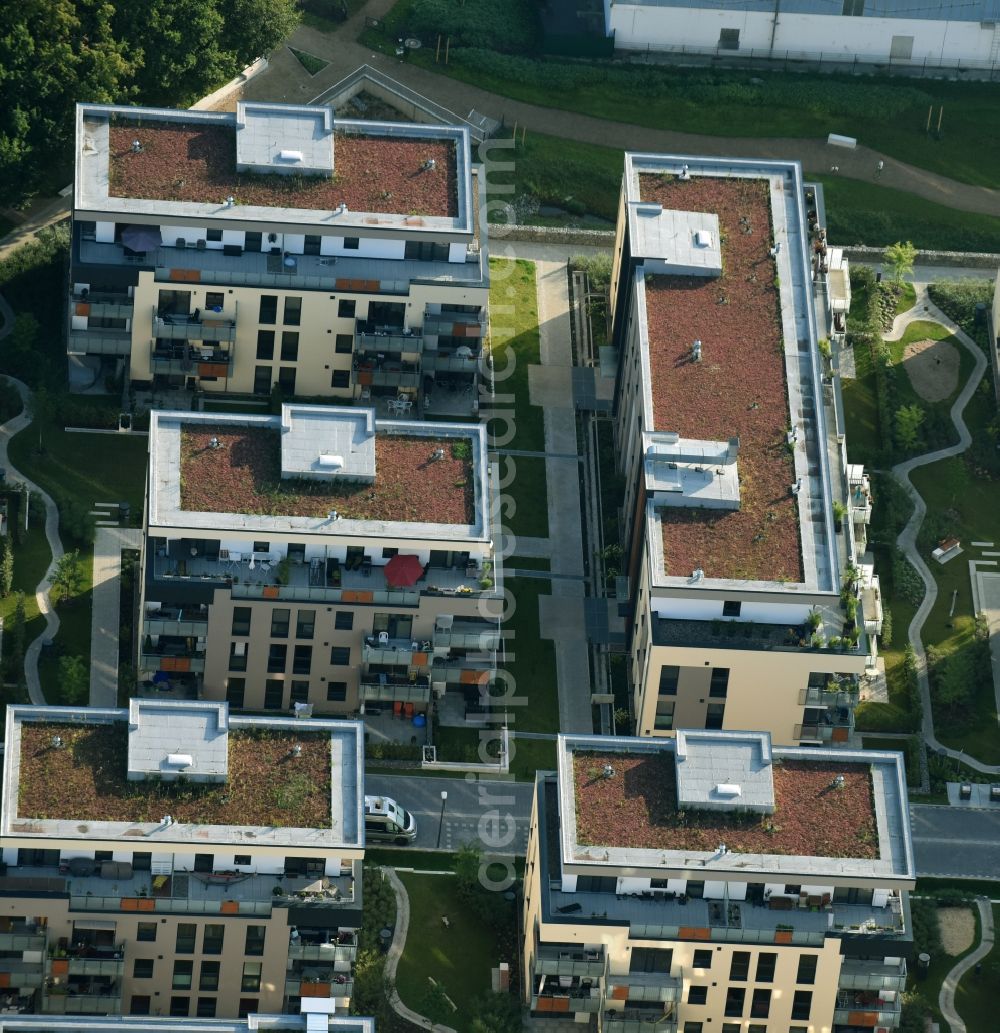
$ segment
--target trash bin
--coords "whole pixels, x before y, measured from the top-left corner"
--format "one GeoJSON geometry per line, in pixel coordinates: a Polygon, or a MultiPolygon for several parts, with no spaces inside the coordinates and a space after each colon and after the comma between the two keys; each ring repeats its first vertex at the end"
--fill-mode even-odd
{"type": "Polygon", "coordinates": [[[120,524],[128,525],[130,516],[130,503],[123,501],[121,501],[118,506],[120,524]]]}

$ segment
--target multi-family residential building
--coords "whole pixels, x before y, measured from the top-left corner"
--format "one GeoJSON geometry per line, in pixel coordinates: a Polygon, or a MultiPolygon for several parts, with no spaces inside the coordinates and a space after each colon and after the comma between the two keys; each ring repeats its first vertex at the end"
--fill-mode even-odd
{"type": "MultiPolygon", "coordinates": [[[[248,1014],[245,1018],[230,1020],[209,1017],[210,1008],[205,1007],[206,1017],[199,1014],[197,1018],[164,1017],[105,1017],[65,1016],[58,1025],[66,1033],[253,1033],[260,1030],[269,1033],[375,1033],[375,1024],[372,1018],[334,1014],[331,1001],[318,998],[305,998],[300,1014],[248,1014]]],[[[0,1033],[51,1033],[52,1021],[48,1017],[13,1013],[0,1013],[0,1033]]]]}
{"type": "Polygon", "coordinates": [[[143,634],[139,664],[144,680],[251,710],[286,710],[302,703],[324,712],[387,711],[414,717],[451,689],[470,720],[487,719],[489,689],[496,676],[502,574],[492,544],[491,482],[484,425],[379,419],[372,408],[284,404],[279,416],[158,411],[152,414],[144,557],[143,634]]]}
{"type": "Polygon", "coordinates": [[[900,754],[798,747],[776,748],[764,732],[681,731],[672,739],[560,736],[557,751],[558,772],[537,776],[525,869],[523,987],[525,1001],[538,1018],[568,1018],[606,1033],[856,1033],[898,1026],[912,936],[908,895],[915,882],[904,772],[900,754]]]}
{"type": "Polygon", "coordinates": [[[878,581],[865,547],[872,495],[864,468],[848,463],[837,365],[850,298],[849,266],[841,251],[827,245],[822,190],[803,181],[797,163],[626,154],[611,291],[618,368],[615,405],[616,445],[625,488],[621,513],[630,610],[632,699],[638,735],[669,735],[675,727],[766,729],[779,744],[850,742],[859,680],[877,672],[876,636],[883,620],[878,581]]]}
{"type": "Polygon", "coordinates": [[[127,710],[16,706],[7,710],[1,835],[5,873],[0,877],[0,967],[6,1013],[241,1017],[260,1012],[296,1011],[314,997],[345,1013],[352,995],[352,971],[362,919],[363,797],[363,734],[359,722],[230,716],[227,703],[133,700],[127,710]]]}
{"type": "Polygon", "coordinates": [[[77,108],[69,335],[70,381],[79,388],[123,370],[134,384],[265,395],[277,385],[285,395],[405,399],[426,412],[469,415],[478,411],[477,376],[484,338],[489,281],[485,234],[467,128],[339,120],[329,108],[240,102],[235,113],[83,104],[77,108]]]}

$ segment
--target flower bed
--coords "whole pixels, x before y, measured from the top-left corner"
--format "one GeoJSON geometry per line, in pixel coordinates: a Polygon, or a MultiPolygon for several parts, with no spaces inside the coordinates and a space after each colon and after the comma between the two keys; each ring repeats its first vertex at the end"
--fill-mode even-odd
{"type": "Polygon", "coordinates": [[[647,276],[646,297],[654,428],[697,439],[723,441],[739,436],[740,509],[736,511],[666,508],[662,513],[665,573],[686,576],[700,567],[707,577],[802,582],[803,574],[797,502],[790,492],[795,470],[785,442],[790,422],[775,261],[771,256],[771,215],[767,181],[698,177],[687,180],[642,174],[640,184],[642,200],[660,202],[664,208],[715,213],[719,217],[724,273],[719,277],[647,276]],[[692,342],[702,340],[702,361],[690,361],[692,342]]]}
{"type": "Polygon", "coordinates": [[[773,766],[775,809],[771,815],[678,809],[673,753],[646,755],[575,752],[573,757],[578,843],[587,845],[714,852],[722,842],[733,852],[800,856],[878,858],[878,839],[869,768],[862,764],[820,763],[788,760],[773,766]],[[611,764],[615,773],[610,779],[601,775],[605,764],[611,764]],[[844,786],[836,789],[832,784],[836,775],[844,776],[844,786]]]}
{"type": "Polygon", "coordinates": [[[127,781],[128,722],[120,721],[109,724],[78,726],[46,722],[22,724],[21,735],[18,817],[29,819],[140,822],[158,822],[168,813],[179,823],[330,829],[331,749],[328,733],[231,731],[228,740],[228,779],[223,783],[127,781]],[[61,749],[52,749],[51,739],[57,733],[65,743],[61,749]],[[301,745],[301,754],[290,760],[291,745],[301,745]]]}
{"type": "Polygon", "coordinates": [[[236,172],[236,130],[230,126],[118,122],[110,127],[110,196],[220,204],[230,195],[241,205],[330,210],[345,201],[351,211],[454,217],[457,213],[456,145],[448,140],[431,140],[335,133],[333,177],[236,172]],[[433,170],[422,167],[428,158],[436,161],[433,170]],[[141,142],[142,152],[131,151],[134,140],[141,142]]]}
{"type": "Polygon", "coordinates": [[[334,509],[345,519],[456,524],[471,524],[474,520],[473,466],[471,458],[455,458],[455,440],[381,435],[376,436],[376,480],[372,483],[333,487],[323,482],[281,478],[279,434],[268,428],[238,428],[221,425],[181,431],[181,508],[188,511],[325,518],[334,509]],[[430,459],[437,448],[445,452],[442,459],[430,459]],[[209,448],[209,440],[216,437],[222,448],[209,448]]]}

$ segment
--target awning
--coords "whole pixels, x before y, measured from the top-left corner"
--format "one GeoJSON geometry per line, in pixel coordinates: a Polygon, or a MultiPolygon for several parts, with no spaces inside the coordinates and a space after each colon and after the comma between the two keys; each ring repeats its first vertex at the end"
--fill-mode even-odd
{"type": "Polygon", "coordinates": [[[74,920],[74,931],[95,931],[116,930],[117,926],[116,921],[89,919],[74,920]]]}

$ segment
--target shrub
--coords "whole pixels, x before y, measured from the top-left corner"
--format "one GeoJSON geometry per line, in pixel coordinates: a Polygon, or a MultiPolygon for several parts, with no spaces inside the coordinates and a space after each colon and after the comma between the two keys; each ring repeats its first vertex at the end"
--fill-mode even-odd
{"type": "Polygon", "coordinates": [[[913,949],[915,954],[926,953],[933,958],[939,954],[942,948],[940,933],[940,927],[936,903],[932,900],[924,898],[911,898],[911,920],[913,935],[913,949]]]}
{"type": "Polygon", "coordinates": [[[605,290],[609,287],[612,270],[611,253],[602,251],[596,254],[588,255],[576,255],[571,258],[570,265],[572,269],[585,272],[589,280],[589,284],[592,290],[599,291],[605,290]]]}
{"type": "Polygon", "coordinates": [[[491,51],[530,51],[536,48],[540,30],[537,7],[531,0],[466,0],[461,5],[452,0],[412,0],[393,27],[398,34],[403,32],[421,37],[428,44],[439,36],[451,38],[451,47],[488,47],[491,51]]]}
{"type": "Polygon", "coordinates": [[[880,637],[880,641],[883,648],[889,647],[892,643],[893,631],[892,616],[891,609],[883,603],[883,613],[882,632],[880,637]]]}

